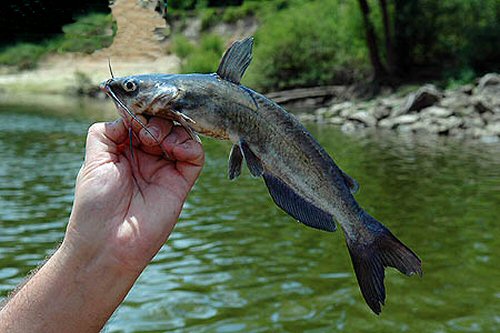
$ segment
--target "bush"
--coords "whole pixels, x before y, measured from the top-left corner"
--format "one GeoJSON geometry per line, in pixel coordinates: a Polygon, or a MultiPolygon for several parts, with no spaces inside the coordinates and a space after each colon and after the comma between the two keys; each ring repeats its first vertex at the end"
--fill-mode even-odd
{"type": "Polygon", "coordinates": [[[482,72],[500,69],[500,12],[500,2],[496,0],[446,0],[442,1],[424,0],[417,1],[413,0],[402,4],[396,7],[395,17],[396,21],[396,40],[399,44],[399,57],[407,69],[433,68],[435,73],[453,78],[470,76],[470,71],[482,72]]]}
{"type": "Polygon", "coordinates": [[[96,50],[107,47],[112,43],[116,28],[113,23],[113,19],[111,14],[107,15],[103,14],[92,14],[78,18],[76,22],[65,26],[63,28],[64,35],[60,43],[58,50],[61,52],[76,52],[91,53],[96,50]]]}
{"type": "Polygon", "coordinates": [[[369,69],[368,53],[365,43],[363,25],[357,2],[337,0],[320,0],[289,7],[267,18],[256,34],[256,43],[254,55],[254,62],[249,71],[249,75],[245,81],[252,86],[265,91],[279,89],[340,83],[350,83],[363,76],[369,69]]]}
{"type": "Polygon", "coordinates": [[[195,45],[186,38],[182,36],[175,36],[172,49],[181,59],[181,73],[208,73],[215,72],[217,68],[223,52],[224,50],[224,44],[222,40],[218,35],[206,34],[201,39],[198,45],[195,45]]]}
{"type": "Polygon", "coordinates": [[[176,35],[172,37],[172,51],[178,56],[182,59],[186,58],[188,55],[192,53],[194,49],[194,45],[190,42],[188,38],[187,38],[182,35],[176,35]]]}
{"type": "Polygon", "coordinates": [[[47,51],[45,47],[43,46],[27,43],[20,43],[13,46],[7,48],[0,53],[0,65],[14,66],[21,70],[31,69],[35,68],[39,60],[47,51]]]}
{"type": "Polygon", "coordinates": [[[0,52],[0,65],[14,66],[22,70],[35,68],[38,62],[43,55],[50,53],[78,52],[91,53],[96,50],[109,46],[112,42],[116,30],[116,26],[113,21],[111,15],[101,14],[90,14],[86,16],[78,18],[76,22],[63,27],[63,35],[45,41],[39,44],[25,43],[20,43],[6,48],[0,52]]]}

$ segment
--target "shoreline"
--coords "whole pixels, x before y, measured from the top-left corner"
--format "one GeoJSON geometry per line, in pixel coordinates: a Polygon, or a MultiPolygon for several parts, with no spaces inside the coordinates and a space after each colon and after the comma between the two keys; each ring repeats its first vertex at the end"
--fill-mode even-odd
{"type": "Polygon", "coordinates": [[[346,101],[319,108],[310,113],[303,113],[298,115],[300,120],[341,126],[343,132],[353,132],[369,128],[393,130],[406,133],[421,133],[425,135],[447,136],[479,139],[483,142],[494,143],[500,142],[500,74],[490,73],[476,80],[476,84],[469,84],[441,91],[431,84],[425,85],[405,96],[394,94],[386,96],[378,96],[367,101],[346,101]]]}
{"type": "MultiPolygon", "coordinates": [[[[308,97],[304,98],[300,104],[307,106],[308,112],[295,112],[301,121],[337,125],[346,133],[372,129],[393,130],[406,133],[421,133],[425,135],[450,136],[477,139],[489,143],[500,143],[500,74],[490,73],[476,80],[475,84],[466,84],[453,89],[441,90],[430,84],[422,86],[405,95],[398,92],[376,96],[368,100],[361,100],[347,96],[331,96],[324,106],[308,105],[308,97]]],[[[10,74],[0,74],[0,104],[38,104],[45,100],[51,104],[60,104],[62,109],[66,105],[75,105],[74,101],[82,98],[105,109],[104,96],[96,93],[98,84],[110,77],[107,58],[102,56],[71,55],[50,57],[38,69],[10,74]]],[[[178,72],[179,59],[173,55],[154,60],[140,59],[112,59],[113,71],[118,77],[140,73],[169,72],[178,72]]],[[[289,111],[295,108],[290,105],[284,105],[289,111]]],[[[113,114],[108,110],[106,114],[113,114]]]]}

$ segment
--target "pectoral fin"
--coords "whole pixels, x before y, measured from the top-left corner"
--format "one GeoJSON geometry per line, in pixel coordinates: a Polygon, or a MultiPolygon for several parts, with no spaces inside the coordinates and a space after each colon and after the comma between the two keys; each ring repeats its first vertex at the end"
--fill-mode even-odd
{"type": "Polygon", "coordinates": [[[241,150],[239,146],[235,144],[236,145],[233,145],[229,156],[228,175],[229,179],[232,180],[238,177],[241,173],[243,157],[241,150]]]}
{"type": "Polygon", "coordinates": [[[224,54],[217,71],[217,73],[221,78],[232,82],[236,84],[239,84],[244,73],[252,59],[253,36],[248,38],[234,42],[224,54]]]}
{"type": "Polygon", "coordinates": [[[240,144],[241,150],[246,161],[248,168],[250,172],[254,177],[258,177],[262,176],[264,170],[261,161],[252,151],[248,145],[244,140],[240,140],[240,144]]]}
{"type": "Polygon", "coordinates": [[[266,172],[263,175],[264,179],[270,194],[276,204],[290,215],[307,226],[318,229],[331,232],[336,230],[336,226],[331,215],[315,206],[311,203],[302,197],[284,182],[280,179],[266,172]]]}
{"type": "Polygon", "coordinates": [[[351,193],[354,194],[358,192],[359,188],[360,187],[358,182],[353,178],[345,173],[345,172],[341,170],[343,177],[347,185],[350,189],[351,193]]]}

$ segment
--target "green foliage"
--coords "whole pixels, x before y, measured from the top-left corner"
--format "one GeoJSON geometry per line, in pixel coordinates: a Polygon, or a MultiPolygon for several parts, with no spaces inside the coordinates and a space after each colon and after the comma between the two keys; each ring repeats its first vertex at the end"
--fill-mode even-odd
{"type": "Polygon", "coordinates": [[[168,3],[169,9],[170,7],[172,8],[186,10],[191,10],[195,8],[197,3],[197,0],[169,0],[168,3]]]}
{"type": "Polygon", "coordinates": [[[407,68],[434,68],[446,75],[454,77],[463,69],[481,72],[500,69],[500,13],[500,2],[496,0],[445,0],[441,1],[425,0],[411,0],[396,6],[395,18],[396,22],[396,40],[398,44],[400,58],[407,68]]]}
{"type": "Polygon", "coordinates": [[[445,84],[446,88],[451,89],[473,82],[477,76],[475,71],[469,67],[464,67],[462,68],[458,68],[458,70],[454,70],[449,72],[444,72],[444,76],[446,80],[445,84]]]}
{"type": "Polygon", "coordinates": [[[219,16],[219,11],[213,8],[205,8],[207,9],[200,10],[201,26],[201,30],[204,31],[208,30],[211,27],[218,23],[220,19],[219,16]]]}
{"type": "Polygon", "coordinates": [[[46,52],[46,47],[28,43],[20,43],[13,46],[7,48],[0,52],[0,65],[14,66],[19,69],[24,70],[31,69],[35,67],[39,60],[46,52]]]}
{"type": "Polygon", "coordinates": [[[49,53],[79,52],[90,53],[98,49],[106,47],[112,43],[113,37],[116,31],[116,26],[113,21],[111,15],[101,14],[89,14],[89,15],[78,18],[76,22],[63,27],[63,35],[43,42],[39,44],[22,43],[6,48],[0,52],[0,65],[14,66],[21,70],[34,68],[42,56],[49,53]]]}
{"type": "Polygon", "coordinates": [[[258,2],[247,1],[240,6],[233,6],[225,8],[224,12],[222,16],[222,21],[226,23],[233,23],[237,21],[246,17],[255,15],[259,10],[261,6],[258,2]]]}
{"type": "Polygon", "coordinates": [[[224,52],[224,44],[222,40],[218,35],[206,34],[201,39],[197,46],[191,42],[187,38],[180,36],[175,36],[172,50],[181,58],[181,73],[208,73],[215,72],[217,68],[223,52],[224,52]]]}
{"type": "Polygon", "coordinates": [[[349,83],[361,77],[368,70],[369,66],[363,31],[362,19],[356,2],[352,1],[332,0],[318,0],[291,6],[267,18],[256,34],[256,45],[254,55],[254,62],[251,66],[246,80],[251,86],[264,90],[284,89],[300,86],[312,86],[339,83],[349,83]]]}
{"type": "Polygon", "coordinates": [[[111,15],[99,14],[92,14],[78,18],[76,22],[65,26],[63,28],[64,35],[59,46],[59,52],[76,52],[91,53],[96,50],[109,46],[112,43],[114,34],[113,25],[113,20],[111,15]]]}
{"type": "Polygon", "coordinates": [[[188,55],[192,53],[194,49],[194,45],[190,42],[188,38],[187,38],[182,35],[175,35],[172,39],[172,51],[178,56],[182,59],[186,58],[188,55]]]}

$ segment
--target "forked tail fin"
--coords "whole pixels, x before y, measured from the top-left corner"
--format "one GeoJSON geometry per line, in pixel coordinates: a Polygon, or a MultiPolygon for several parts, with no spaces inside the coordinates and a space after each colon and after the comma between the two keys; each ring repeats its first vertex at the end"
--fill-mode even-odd
{"type": "Polygon", "coordinates": [[[381,310],[381,305],[384,305],[386,296],[384,283],[385,267],[394,267],[402,273],[409,276],[415,274],[422,275],[421,261],[415,253],[401,242],[385,227],[375,219],[366,213],[362,214],[363,223],[366,227],[365,231],[368,237],[359,237],[356,241],[346,237],[348,248],[361,292],[365,300],[374,313],[380,314],[381,310]]]}

